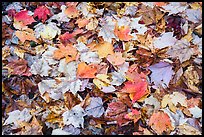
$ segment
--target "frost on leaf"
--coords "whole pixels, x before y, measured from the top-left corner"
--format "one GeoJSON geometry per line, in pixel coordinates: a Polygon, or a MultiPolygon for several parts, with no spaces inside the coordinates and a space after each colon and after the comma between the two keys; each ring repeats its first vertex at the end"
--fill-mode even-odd
{"type": "Polygon", "coordinates": [[[152,72],[150,76],[151,82],[152,84],[153,82],[155,86],[159,86],[160,85],[165,88],[166,87],[170,86],[169,85],[170,80],[172,79],[172,76],[174,73],[173,69],[172,71],[173,66],[172,66],[168,63],[164,62],[160,62],[158,63],[153,65],[148,68],[152,71],[152,72]]]}
{"type": "Polygon", "coordinates": [[[67,125],[72,124],[75,128],[80,127],[84,128],[84,118],[83,118],[86,114],[84,110],[80,105],[76,105],[76,106],[72,108],[73,109],[67,111],[62,114],[63,118],[63,121],[65,125],[67,125]]]}
{"type": "Polygon", "coordinates": [[[17,122],[24,122],[22,121],[27,122],[31,119],[32,115],[31,116],[29,111],[31,111],[26,108],[25,107],[22,111],[18,110],[13,111],[8,113],[9,116],[6,120],[3,125],[14,124],[15,127],[19,127],[18,126],[17,122]]]}
{"type": "Polygon", "coordinates": [[[173,46],[175,43],[177,39],[174,37],[173,36],[173,32],[167,32],[162,34],[161,35],[161,36],[157,38],[154,39],[153,43],[154,47],[159,48],[157,49],[161,49],[169,46],[173,46]]]}
{"type": "Polygon", "coordinates": [[[170,57],[175,58],[177,58],[177,56],[182,64],[183,62],[189,60],[194,53],[192,48],[190,47],[190,43],[188,41],[184,40],[179,40],[173,45],[171,45],[171,47],[167,52],[168,55],[169,53],[170,57]]]}
{"type": "Polygon", "coordinates": [[[102,19],[100,23],[99,24],[103,27],[101,27],[99,32],[98,35],[98,36],[102,36],[105,42],[106,41],[110,43],[112,42],[112,38],[116,38],[115,34],[114,36],[115,23],[111,17],[107,16],[104,18],[106,19],[102,18],[102,19]]]}
{"type": "Polygon", "coordinates": [[[34,29],[36,38],[39,38],[40,37],[45,40],[53,40],[51,39],[55,38],[56,35],[60,35],[61,34],[61,30],[57,27],[55,23],[51,22],[47,23],[49,24],[44,24],[40,23],[35,26],[34,25],[35,31],[34,29]]]}
{"type": "Polygon", "coordinates": [[[184,5],[184,6],[177,2],[171,2],[167,5],[161,7],[164,8],[168,13],[169,11],[169,15],[174,14],[180,13],[186,10],[187,6],[188,5],[184,5]]]}
{"type": "Polygon", "coordinates": [[[38,59],[37,61],[32,64],[30,71],[32,74],[37,75],[38,74],[43,77],[44,76],[48,76],[49,74],[49,72],[52,68],[49,66],[47,61],[43,59],[38,59]]]}
{"type": "Polygon", "coordinates": [[[200,23],[198,22],[202,21],[202,11],[200,11],[200,9],[195,10],[193,9],[187,9],[186,11],[185,9],[186,15],[188,20],[194,23],[200,23]]]}
{"type": "Polygon", "coordinates": [[[61,59],[59,64],[58,71],[64,74],[68,79],[73,80],[76,78],[77,63],[76,61],[71,61],[73,62],[66,63],[66,60],[65,59],[61,59]]]}
{"type": "Polygon", "coordinates": [[[104,113],[104,109],[102,99],[99,97],[91,97],[91,100],[90,105],[87,106],[85,110],[88,116],[99,117],[104,113]]]}
{"type": "Polygon", "coordinates": [[[165,130],[165,132],[170,132],[173,128],[171,124],[171,122],[170,118],[166,113],[162,111],[157,111],[159,112],[154,112],[152,116],[150,118],[148,125],[152,127],[152,129],[156,131],[157,134],[162,135],[162,134],[165,130]]]}
{"type": "Polygon", "coordinates": [[[55,80],[56,79],[47,80],[43,80],[39,83],[38,84],[39,89],[40,93],[43,98],[44,99],[49,102],[46,98],[46,94],[45,93],[47,92],[49,96],[47,97],[53,98],[51,99],[57,100],[61,98],[62,100],[63,93],[67,92],[68,91],[72,92],[75,95],[77,91],[79,91],[82,84],[82,83],[79,79],[72,81],[68,81],[64,76],[63,78],[59,78],[55,80]],[[57,81],[58,80],[60,81],[57,81]]]}
{"type": "Polygon", "coordinates": [[[111,84],[113,85],[120,86],[126,79],[124,76],[124,75],[119,72],[113,71],[115,72],[109,73],[113,76],[111,77],[112,79],[111,84]]]}
{"type": "Polygon", "coordinates": [[[196,106],[188,109],[195,119],[196,118],[201,118],[202,116],[202,109],[200,109],[200,108],[196,106]]]}

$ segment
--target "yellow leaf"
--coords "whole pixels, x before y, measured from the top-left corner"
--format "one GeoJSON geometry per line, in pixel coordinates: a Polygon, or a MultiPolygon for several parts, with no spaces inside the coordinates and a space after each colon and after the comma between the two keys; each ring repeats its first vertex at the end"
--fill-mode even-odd
{"type": "Polygon", "coordinates": [[[108,42],[104,41],[103,43],[98,43],[100,44],[96,45],[94,49],[96,49],[98,52],[100,58],[103,58],[108,56],[109,55],[113,55],[114,53],[113,49],[114,49],[112,44],[108,42]]]}
{"type": "Polygon", "coordinates": [[[110,84],[110,80],[108,78],[109,76],[105,74],[97,74],[96,78],[97,76],[97,78],[94,79],[93,82],[100,90],[103,86],[108,86],[110,84]]]}

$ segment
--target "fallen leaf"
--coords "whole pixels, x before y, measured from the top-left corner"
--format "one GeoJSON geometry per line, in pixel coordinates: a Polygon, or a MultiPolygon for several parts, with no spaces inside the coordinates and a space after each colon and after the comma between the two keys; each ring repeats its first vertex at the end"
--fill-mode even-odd
{"type": "Polygon", "coordinates": [[[109,54],[112,55],[114,54],[113,49],[114,49],[112,44],[108,42],[104,41],[105,42],[102,42],[98,44],[94,47],[94,50],[97,50],[99,57],[99,58],[103,58],[108,56],[109,54]]]}
{"type": "Polygon", "coordinates": [[[197,72],[194,68],[193,66],[189,66],[185,72],[184,73],[182,78],[184,82],[185,84],[186,82],[187,87],[192,91],[197,93],[201,93],[201,92],[197,86],[199,83],[199,76],[197,72]]]}
{"type": "Polygon", "coordinates": [[[84,128],[84,118],[83,118],[86,114],[84,110],[80,105],[76,105],[76,106],[72,108],[73,109],[67,111],[62,114],[63,118],[63,121],[65,125],[67,125],[72,124],[75,128],[80,127],[84,128]]]}
{"type": "Polygon", "coordinates": [[[77,23],[79,28],[83,28],[85,26],[89,23],[89,20],[87,19],[81,19],[81,18],[77,20],[76,23],[76,25],[77,23]]]}
{"type": "Polygon", "coordinates": [[[81,78],[95,78],[95,75],[97,71],[97,68],[93,65],[88,65],[84,62],[82,62],[78,64],[77,75],[78,76],[81,78]]]}
{"type": "Polygon", "coordinates": [[[39,6],[35,9],[33,17],[38,17],[38,19],[42,20],[43,24],[45,21],[46,19],[47,21],[47,16],[50,16],[51,14],[50,10],[45,6],[39,6]]]}
{"type": "Polygon", "coordinates": [[[107,59],[111,64],[116,65],[121,65],[125,62],[125,58],[122,57],[122,53],[118,52],[116,52],[112,55],[108,55],[107,58],[107,59]]]}
{"type": "Polygon", "coordinates": [[[111,43],[112,43],[112,39],[117,37],[114,35],[115,23],[111,17],[109,16],[104,17],[106,18],[102,18],[101,22],[99,24],[103,27],[101,27],[99,32],[98,35],[99,36],[103,36],[101,37],[105,40],[104,41],[111,43]]]}
{"type": "Polygon", "coordinates": [[[96,29],[96,28],[98,25],[98,19],[94,18],[90,18],[92,19],[89,19],[89,22],[86,26],[87,31],[88,30],[92,30],[96,29]]]}
{"type": "Polygon", "coordinates": [[[152,72],[150,76],[151,80],[151,83],[154,83],[155,86],[160,86],[160,85],[165,88],[166,87],[170,86],[169,85],[170,80],[172,79],[172,76],[174,73],[173,69],[172,71],[173,66],[172,66],[168,63],[164,62],[160,62],[156,64],[150,66],[149,68],[152,72]]]}
{"type": "Polygon", "coordinates": [[[61,44],[56,45],[60,48],[59,49],[55,50],[53,54],[53,58],[59,60],[65,57],[66,58],[66,62],[68,63],[72,61],[76,60],[78,52],[77,52],[76,48],[75,48],[71,45],[65,46],[62,44],[61,44]]]}
{"type": "Polygon", "coordinates": [[[20,40],[23,44],[26,40],[32,41],[30,40],[37,42],[36,37],[35,39],[34,31],[33,30],[28,28],[29,29],[27,29],[23,31],[16,31],[15,34],[20,40]]]}
{"type": "Polygon", "coordinates": [[[32,117],[30,114],[29,110],[26,108],[25,107],[22,111],[16,110],[9,113],[8,114],[9,116],[6,120],[3,125],[14,124],[14,125],[16,128],[20,125],[16,122],[18,121],[21,122],[26,121],[24,122],[28,122],[32,117]]]}
{"type": "Polygon", "coordinates": [[[129,26],[124,26],[118,27],[118,25],[116,25],[114,32],[115,35],[122,41],[128,41],[132,39],[134,37],[130,35],[130,31],[131,31],[129,26]]]}
{"type": "Polygon", "coordinates": [[[76,5],[70,5],[65,9],[64,13],[70,18],[74,18],[79,16],[79,12],[76,7],[76,5]]]}
{"type": "Polygon", "coordinates": [[[88,116],[98,117],[102,117],[100,116],[103,115],[104,111],[105,111],[103,105],[102,99],[99,97],[91,97],[91,100],[90,105],[87,106],[85,110],[88,116]]]}
{"type": "Polygon", "coordinates": [[[170,118],[166,113],[162,111],[157,111],[159,112],[154,112],[152,116],[150,118],[148,125],[152,127],[153,131],[154,129],[156,133],[160,135],[162,135],[162,134],[164,131],[168,133],[174,128],[172,127],[170,118]]]}
{"type": "Polygon", "coordinates": [[[190,48],[190,43],[185,40],[178,40],[175,44],[171,46],[171,47],[167,52],[168,55],[169,53],[170,57],[175,58],[177,58],[177,56],[182,64],[183,62],[189,60],[194,53],[192,48],[190,48]]]}
{"type": "Polygon", "coordinates": [[[20,30],[23,29],[27,28],[27,25],[32,24],[30,23],[37,22],[32,18],[34,17],[30,16],[27,10],[21,10],[21,11],[16,14],[15,13],[14,20],[14,24],[13,24],[15,28],[20,30]]]}
{"type": "Polygon", "coordinates": [[[26,65],[28,64],[26,60],[22,59],[18,59],[20,60],[13,60],[13,61],[8,63],[7,67],[9,68],[10,73],[14,75],[18,75],[31,76],[32,75],[29,70],[31,69],[26,65]]]}
{"type": "Polygon", "coordinates": [[[139,111],[135,109],[131,109],[131,112],[125,115],[126,120],[127,119],[134,120],[134,124],[135,123],[141,118],[141,116],[139,111]]]}
{"type": "Polygon", "coordinates": [[[70,110],[71,109],[76,105],[80,103],[80,102],[79,98],[75,95],[74,96],[71,92],[67,92],[63,94],[64,98],[65,106],[70,110]]]}
{"type": "Polygon", "coordinates": [[[180,135],[202,135],[202,133],[197,129],[185,123],[186,124],[181,125],[177,127],[178,131],[177,134],[180,135]]]}
{"type": "Polygon", "coordinates": [[[200,108],[196,106],[188,109],[193,116],[193,118],[201,118],[202,116],[202,109],[200,109],[200,108]]]}
{"type": "Polygon", "coordinates": [[[169,46],[173,46],[176,42],[177,39],[174,37],[173,36],[173,32],[167,32],[160,35],[162,36],[159,37],[154,39],[153,43],[154,47],[159,48],[157,49],[161,49],[169,46]]]}

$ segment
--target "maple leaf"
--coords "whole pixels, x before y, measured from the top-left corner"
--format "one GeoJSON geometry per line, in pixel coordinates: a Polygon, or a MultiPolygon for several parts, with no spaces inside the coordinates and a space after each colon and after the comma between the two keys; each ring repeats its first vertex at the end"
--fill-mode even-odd
{"type": "Polygon", "coordinates": [[[81,78],[95,78],[95,73],[96,75],[97,70],[96,66],[92,65],[88,65],[84,62],[82,62],[78,64],[77,75],[78,76],[81,78]]]}
{"type": "Polygon", "coordinates": [[[75,127],[80,127],[84,128],[84,118],[83,118],[86,114],[84,110],[80,105],[76,105],[76,106],[72,108],[73,109],[67,111],[62,114],[63,118],[63,121],[65,125],[67,125],[71,124],[75,127]]]}
{"type": "Polygon", "coordinates": [[[82,29],[78,29],[76,30],[72,33],[67,32],[63,34],[60,36],[59,37],[60,41],[63,43],[71,42],[75,42],[75,36],[83,32],[83,30],[82,29]]]}
{"type": "Polygon", "coordinates": [[[194,53],[192,48],[190,47],[190,43],[186,40],[178,40],[175,44],[171,46],[171,47],[167,52],[168,55],[169,53],[170,57],[175,58],[177,58],[178,57],[181,63],[182,63],[187,60],[189,60],[194,53]]]}
{"type": "Polygon", "coordinates": [[[133,118],[135,124],[138,120],[139,120],[141,116],[140,117],[140,112],[139,111],[135,109],[131,109],[131,112],[125,115],[126,120],[127,119],[131,119],[132,120],[133,118]]]}
{"type": "Polygon", "coordinates": [[[33,17],[36,17],[37,15],[38,19],[42,20],[43,24],[45,21],[46,19],[47,21],[47,16],[50,16],[51,14],[50,10],[45,6],[39,6],[35,9],[33,17]]]}
{"type": "Polygon", "coordinates": [[[200,9],[195,10],[193,9],[188,9],[186,10],[185,10],[187,17],[188,20],[194,23],[197,23],[201,21],[202,19],[202,11],[201,13],[200,9]]]}
{"type": "Polygon", "coordinates": [[[114,30],[114,34],[122,41],[128,41],[132,39],[134,37],[130,35],[130,31],[131,31],[129,26],[123,26],[119,27],[116,23],[116,26],[114,30]]]}
{"type": "Polygon", "coordinates": [[[161,7],[164,8],[168,13],[169,11],[169,15],[174,14],[180,13],[186,10],[187,6],[188,5],[182,5],[181,3],[175,2],[168,2],[170,3],[164,6],[161,7]]]}
{"type": "Polygon", "coordinates": [[[108,104],[108,107],[106,111],[105,112],[105,117],[110,118],[117,121],[118,125],[122,126],[120,125],[124,124],[128,122],[128,120],[124,118],[127,113],[126,114],[127,108],[127,107],[123,102],[119,101],[115,102],[112,102],[108,104]]]}
{"type": "Polygon", "coordinates": [[[79,97],[78,99],[77,96],[73,95],[71,92],[68,92],[64,93],[63,97],[64,95],[65,106],[70,110],[71,109],[76,105],[80,103],[79,97]]]}
{"type": "Polygon", "coordinates": [[[68,63],[66,63],[66,59],[61,59],[59,64],[58,71],[64,74],[68,79],[72,80],[76,79],[76,74],[77,66],[78,66],[76,61],[72,61],[68,63]]]}
{"type": "Polygon", "coordinates": [[[85,110],[88,116],[99,117],[104,113],[104,109],[102,99],[99,97],[91,97],[91,100],[90,105],[87,106],[85,110]]]}
{"type": "Polygon", "coordinates": [[[75,48],[71,45],[65,46],[62,44],[60,44],[56,45],[60,48],[56,50],[55,50],[53,54],[53,58],[59,60],[65,57],[66,58],[66,62],[68,63],[77,59],[77,55],[78,53],[76,49],[77,48],[75,48]]]}
{"type": "Polygon", "coordinates": [[[89,23],[89,20],[87,19],[81,19],[81,18],[77,20],[76,23],[76,25],[77,23],[79,28],[83,28],[85,26],[89,23]]]}
{"type": "Polygon", "coordinates": [[[69,5],[68,8],[65,9],[64,13],[70,18],[74,18],[78,16],[79,15],[79,11],[77,10],[76,5],[69,5]]]}
{"type": "Polygon", "coordinates": [[[188,109],[195,119],[196,118],[201,118],[202,116],[202,109],[201,109],[197,106],[193,107],[188,109]]]}
{"type": "Polygon", "coordinates": [[[173,46],[176,42],[177,39],[174,37],[173,36],[173,32],[167,32],[162,34],[161,35],[161,36],[157,38],[154,39],[153,44],[155,47],[161,49],[169,46],[173,46]]]}
{"type": "Polygon", "coordinates": [[[49,24],[44,24],[40,23],[35,26],[34,25],[35,31],[34,29],[36,38],[39,38],[40,37],[45,40],[53,40],[51,39],[55,38],[56,35],[60,35],[61,34],[61,30],[57,27],[55,23],[51,22],[47,23],[49,24]]]}
{"type": "Polygon", "coordinates": [[[116,52],[112,55],[108,55],[107,58],[107,60],[114,65],[121,65],[125,62],[125,58],[122,57],[122,53],[120,52],[116,52]]]}
{"type": "Polygon", "coordinates": [[[102,58],[107,57],[110,53],[110,55],[114,54],[113,48],[114,49],[112,44],[108,42],[104,41],[105,42],[102,42],[98,44],[94,47],[94,50],[97,50],[98,52],[99,57],[102,58]]]}
{"type": "Polygon", "coordinates": [[[147,27],[143,24],[139,24],[139,20],[143,17],[140,17],[136,18],[131,18],[130,28],[133,29],[135,29],[139,32],[135,33],[138,34],[145,35],[143,34],[147,31],[147,27]]]}
{"type": "Polygon", "coordinates": [[[109,73],[113,76],[111,77],[112,79],[111,84],[113,85],[120,86],[126,79],[124,75],[122,73],[114,71],[115,72],[109,73]]]}
{"type": "Polygon", "coordinates": [[[143,73],[138,73],[137,71],[137,67],[135,70],[134,65],[130,67],[128,72],[127,73],[127,77],[130,81],[125,82],[124,85],[125,85],[122,90],[122,92],[129,93],[130,93],[130,98],[131,98],[133,103],[138,100],[142,98],[144,95],[148,94],[148,92],[147,88],[148,84],[146,79],[146,75],[143,73]],[[131,70],[132,69],[134,70],[131,70]]]}
{"type": "Polygon", "coordinates": [[[112,38],[116,38],[115,34],[114,36],[115,23],[110,16],[106,16],[104,20],[104,17],[99,24],[103,27],[100,28],[100,32],[99,30],[98,36],[102,36],[104,40],[105,41],[106,41],[110,43],[112,42],[112,38]]]}
{"type": "Polygon", "coordinates": [[[22,111],[16,110],[9,113],[8,114],[9,116],[6,120],[3,125],[14,124],[15,127],[17,127],[20,125],[16,122],[18,121],[21,122],[23,121],[28,122],[32,117],[32,115],[30,115],[30,111],[26,108],[25,107],[22,111]]]}
{"type": "Polygon", "coordinates": [[[152,116],[150,117],[148,125],[152,127],[152,129],[154,129],[157,134],[161,135],[164,131],[167,132],[168,132],[174,128],[172,127],[170,118],[166,113],[162,111],[157,111],[159,112],[154,112],[152,116]]]}
{"type": "Polygon", "coordinates": [[[8,67],[11,74],[18,75],[30,76],[33,75],[29,72],[30,68],[26,65],[28,64],[26,60],[22,59],[18,59],[20,60],[13,60],[13,61],[8,63],[7,67],[8,67]]]}
{"type": "Polygon", "coordinates": [[[87,31],[88,30],[92,30],[96,29],[96,28],[98,25],[98,18],[97,20],[94,16],[94,18],[89,19],[89,22],[86,26],[87,31]]]}
{"type": "Polygon", "coordinates": [[[60,77],[62,78],[58,78],[47,80],[43,80],[39,83],[38,84],[39,91],[43,99],[47,102],[49,102],[49,99],[47,98],[53,98],[51,99],[57,100],[63,98],[63,94],[67,92],[68,91],[74,94],[74,95],[79,91],[82,84],[81,80],[78,79],[70,81],[69,79],[68,81],[66,77],[60,77]],[[46,94],[47,93],[49,94],[46,94]]]}
{"type": "Polygon", "coordinates": [[[30,71],[31,73],[35,75],[39,74],[41,76],[48,76],[49,74],[49,72],[52,68],[49,66],[47,61],[43,59],[40,59],[36,61],[32,64],[30,71]]]}
{"type": "Polygon", "coordinates": [[[15,34],[20,40],[23,44],[26,40],[32,41],[30,40],[37,42],[36,37],[35,39],[34,31],[33,30],[28,28],[29,29],[27,29],[23,31],[16,31],[15,34]]]}
{"type": "Polygon", "coordinates": [[[150,76],[151,80],[151,83],[154,82],[154,85],[157,86],[161,85],[162,86],[165,88],[165,87],[169,87],[168,86],[173,74],[174,74],[174,71],[172,70],[173,66],[172,66],[168,63],[164,62],[160,62],[158,63],[153,65],[148,68],[152,71],[152,72],[150,76]]]}
{"type": "Polygon", "coordinates": [[[17,13],[14,17],[14,24],[13,24],[16,29],[20,29],[27,28],[27,24],[28,25],[34,22],[35,22],[35,21],[32,16],[29,15],[27,10],[21,10],[21,11],[17,13]]]}

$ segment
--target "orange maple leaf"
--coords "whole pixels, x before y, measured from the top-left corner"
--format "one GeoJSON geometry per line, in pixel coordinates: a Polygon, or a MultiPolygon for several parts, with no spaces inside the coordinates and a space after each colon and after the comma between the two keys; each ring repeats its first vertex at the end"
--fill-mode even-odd
{"type": "Polygon", "coordinates": [[[78,27],[81,28],[85,26],[89,23],[89,20],[87,19],[78,19],[76,22],[77,25],[78,23],[78,27]]]}
{"type": "Polygon", "coordinates": [[[161,135],[164,131],[167,132],[170,130],[174,129],[173,128],[171,124],[171,122],[170,117],[166,113],[162,111],[157,111],[159,112],[154,112],[153,114],[150,118],[149,122],[149,126],[151,126],[154,131],[155,129],[155,132],[161,135]]]}
{"type": "Polygon", "coordinates": [[[74,18],[78,16],[79,15],[79,11],[77,9],[75,5],[68,5],[68,8],[65,9],[65,14],[70,18],[74,18]]]}
{"type": "Polygon", "coordinates": [[[77,59],[77,57],[78,53],[76,48],[75,48],[71,45],[64,46],[63,44],[58,44],[59,49],[58,49],[54,51],[53,58],[59,60],[65,57],[66,58],[66,62],[68,63],[77,59]]]}
{"type": "Polygon", "coordinates": [[[116,23],[116,26],[114,30],[114,34],[122,41],[127,41],[131,40],[133,36],[129,35],[130,31],[130,27],[128,26],[123,26],[119,27],[116,23]]]}
{"type": "Polygon", "coordinates": [[[103,42],[99,42],[101,43],[91,45],[91,50],[93,51],[97,51],[100,58],[103,58],[108,56],[109,55],[113,55],[114,53],[113,49],[114,49],[113,45],[111,43],[104,41],[103,42]]]}
{"type": "Polygon", "coordinates": [[[156,5],[160,7],[165,6],[167,4],[164,2],[154,2],[154,5],[156,5]]]}
{"type": "Polygon", "coordinates": [[[125,58],[122,57],[122,53],[120,52],[116,52],[112,55],[109,55],[108,54],[107,59],[111,64],[116,65],[121,65],[125,62],[125,58]]]}
{"type": "Polygon", "coordinates": [[[46,19],[47,21],[47,15],[51,15],[51,13],[49,9],[45,6],[39,6],[39,7],[35,9],[34,13],[34,17],[38,16],[37,17],[41,20],[43,21],[41,22],[45,22],[46,19]]]}
{"type": "Polygon", "coordinates": [[[77,75],[78,76],[80,77],[78,78],[95,78],[96,76],[95,75],[97,72],[97,67],[95,65],[91,64],[92,65],[88,65],[84,62],[80,62],[82,63],[78,64],[77,75]]]}
{"type": "Polygon", "coordinates": [[[16,31],[15,34],[20,40],[23,44],[26,40],[32,41],[30,40],[37,42],[37,39],[35,38],[34,31],[33,30],[28,28],[29,29],[27,29],[23,31],[16,31]]]}

